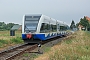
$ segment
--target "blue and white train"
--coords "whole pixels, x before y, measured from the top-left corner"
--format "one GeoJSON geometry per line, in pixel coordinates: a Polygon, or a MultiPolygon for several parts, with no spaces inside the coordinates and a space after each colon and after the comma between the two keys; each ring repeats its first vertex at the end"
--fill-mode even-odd
{"type": "Polygon", "coordinates": [[[22,30],[22,39],[26,42],[30,43],[35,42],[36,43],[40,41],[44,41],[48,39],[53,38],[58,36],[62,36],[67,34],[67,32],[68,28],[69,28],[67,24],[64,23],[59,20],[55,20],[55,19],[49,17],[42,14],[32,14],[28,15],[24,15],[23,17],[22,30]]]}

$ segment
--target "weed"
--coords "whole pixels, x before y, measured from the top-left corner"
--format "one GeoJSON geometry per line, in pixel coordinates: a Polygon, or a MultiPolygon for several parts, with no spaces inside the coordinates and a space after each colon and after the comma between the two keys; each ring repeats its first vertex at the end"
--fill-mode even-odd
{"type": "Polygon", "coordinates": [[[84,56],[81,56],[80,60],[90,60],[90,56],[86,55],[87,56],[82,55],[84,56]]]}
{"type": "Polygon", "coordinates": [[[0,47],[4,47],[5,44],[9,44],[10,43],[6,40],[0,40],[0,47]]]}
{"type": "Polygon", "coordinates": [[[62,42],[62,45],[64,49],[61,48],[56,50],[54,54],[52,55],[50,54],[49,60],[90,60],[90,42],[89,44],[90,40],[89,41],[90,37],[90,32],[84,31],[86,32],[82,31],[80,31],[72,35],[77,37],[69,38],[67,39],[62,42]],[[63,43],[64,43],[64,44],[63,45],[63,43]],[[67,44],[69,45],[66,45],[67,44]],[[73,50],[72,51],[72,49],[73,49],[73,50]],[[57,50],[58,50],[58,51],[57,52],[57,50]],[[66,52],[67,52],[67,53],[66,54],[66,52]]]}
{"type": "Polygon", "coordinates": [[[38,56],[38,54],[32,53],[30,57],[33,58],[37,58],[38,56]]]}
{"type": "Polygon", "coordinates": [[[90,47],[89,46],[85,46],[85,47],[88,51],[90,47]]]}
{"type": "Polygon", "coordinates": [[[23,55],[24,57],[28,57],[30,55],[28,53],[24,53],[23,55]]]}
{"type": "Polygon", "coordinates": [[[16,31],[15,36],[11,37],[10,35],[10,31],[0,31],[0,48],[6,47],[10,44],[16,43],[15,44],[23,43],[23,39],[22,41],[20,37],[22,36],[21,35],[21,32],[20,31],[16,31]]]}
{"type": "Polygon", "coordinates": [[[72,40],[66,40],[64,41],[67,45],[68,44],[72,43],[72,40]]]}
{"type": "Polygon", "coordinates": [[[1,43],[4,44],[8,44],[8,41],[6,40],[0,40],[1,43]]]}
{"type": "Polygon", "coordinates": [[[45,52],[46,52],[50,51],[51,47],[45,47],[45,45],[43,49],[44,51],[45,52]]]}
{"type": "Polygon", "coordinates": [[[3,45],[0,41],[0,48],[4,46],[3,45]]]}
{"type": "Polygon", "coordinates": [[[17,38],[12,38],[11,41],[13,43],[20,44],[18,43],[23,43],[23,40],[19,37],[15,37],[17,38]]]}

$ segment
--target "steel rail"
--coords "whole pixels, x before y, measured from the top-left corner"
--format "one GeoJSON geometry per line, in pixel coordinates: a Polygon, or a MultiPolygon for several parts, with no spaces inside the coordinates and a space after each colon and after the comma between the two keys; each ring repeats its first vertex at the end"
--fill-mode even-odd
{"type": "Polygon", "coordinates": [[[26,51],[30,51],[35,49],[35,48],[39,46],[37,44],[31,45],[27,44],[29,45],[26,44],[28,43],[24,44],[14,47],[10,49],[6,50],[0,52],[0,60],[11,60],[16,57],[22,54],[26,51]],[[11,53],[12,53],[12,54],[11,55],[11,53]],[[9,55],[9,56],[8,57],[8,55],[9,55]]]}

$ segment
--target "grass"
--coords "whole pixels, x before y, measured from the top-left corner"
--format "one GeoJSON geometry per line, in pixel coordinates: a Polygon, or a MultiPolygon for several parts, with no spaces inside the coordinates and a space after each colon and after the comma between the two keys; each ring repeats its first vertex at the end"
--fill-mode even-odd
{"type": "Polygon", "coordinates": [[[21,38],[21,31],[15,31],[15,36],[10,36],[10,31],[0,31],[0,49],[8,46],[11,45],[19,44],[23,43],[23,40],[21,38]]]}
{"type": "Polygon", "coordinates": [[[15,36],[10,36],[10,31],[0,31],[0,39],[3,40],[11,40],[13,38],[21,37],[21,31],[15,31],[15,36]]]}
{"type": "Polygon", "coordinates": [[[73,42],[71,41],[73,40],[69,39],[64,41],[66,42],[64,43],[69,44],[73,42]]]}
{"type": "Polygon", "coordinates": [[[67,37],[59,43],[56,45],[52,47],[51,48],[48,52],[44,52],[46,53],[44,54],[41,56],[40,56],[34,60],[42,60],[40,59],[45,60],[90,60],[90,32],[86,31],[78,31],[73,34],[67,37]]]}
{"type": "Polygon", "coordinates": [[[0,43],[4,44],[8,44],[8,41],[4,40],[0,40],[0,43]]]}
{"type": "Polygon", "coordinates": [[[28,53],[24,53],[23,55],[24,57],[28,57],[30,55],[28,53]]]}
{"type": "Polygon", "coordinates": [[[43,52],[47,52],[50,51],[51,47],[49,46],[42,46],[41,49],[43,49],[43,52]]]}
{"type": "Polygon", "coordinates": [[[20,37],[15,37],[17,38],[13,38],[12,37],[11,42],[16,44],[23,43],[23,39],[22,41],[20,37]]]}
{"type": "Polygon", "coordinates": [[[0,40],[0,48],[4,47],[8,44],[10,43],[6,40],[0,40]]]}
{"type": "Polygon", "coordinates": [[[60,45],[58,43],[59,46],[60,47],[56,49],[58,50],[54,52],[54,54],[49,56],[49,60],[90,60],[90,32],[79,31],[75,33],[71,36],[71,37],[66,39],[63,41],[62,42],[60,45]]]}

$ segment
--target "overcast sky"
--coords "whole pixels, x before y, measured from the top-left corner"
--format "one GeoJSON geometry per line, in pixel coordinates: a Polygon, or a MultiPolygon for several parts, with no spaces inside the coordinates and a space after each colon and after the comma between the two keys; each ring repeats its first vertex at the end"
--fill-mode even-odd
{"type": "Polygon", "coordinates": [[[76,24],[78,21],[79,23],[80,18],[82,18],[84,16],[89,16],[90,18],[90,0],[0,0],[0,22],[4,21],[5,23],[14,22],[12,23],[17,23],[21,24],[22,22],[22,18],[24,14],[33,14],[40,13],[48,16],[52,18],[66,22],[67,24],[71,24],[71,21],[74,20],[76,24]]]}

